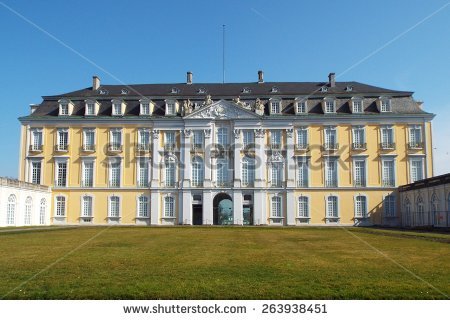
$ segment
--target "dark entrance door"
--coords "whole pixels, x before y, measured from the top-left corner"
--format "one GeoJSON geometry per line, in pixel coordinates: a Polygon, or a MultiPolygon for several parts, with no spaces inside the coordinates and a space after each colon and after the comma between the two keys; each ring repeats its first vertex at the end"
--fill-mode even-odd
{"type": "Polygon", "coordinates": [[[199,205],[194,204],[193,207],[193,225],[202,225],[203,223],[203,209],[201,204],[199,205]]]}
{"type": "Polygon", "coordinates": [[[213,201],[213,225],[228,225],[233,224],[233,205],[231,197],[228,194],[222,193],[216,195],[213,201]]]}
{"type": "Polygon", "coordinates": [[[246,225],[253,225],[253,206],[251,205],[244,205],[243,208],[243,224],[246,225]]]}

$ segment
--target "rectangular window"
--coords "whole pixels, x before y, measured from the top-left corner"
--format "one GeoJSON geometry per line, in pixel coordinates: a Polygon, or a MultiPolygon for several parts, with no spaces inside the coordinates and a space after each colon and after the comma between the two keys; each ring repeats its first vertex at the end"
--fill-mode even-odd
{"type": "Polygon", "coordinates": [[[253,184],[255,179],[255,161],[253,158],[245,157],[242,161],[242,183],[244,186],[248,186],[253,184]]]}
{"type": "Polygon", "coordinates": [[[110,174],[109,181],[109,186],[112,187],[120,187],[121,181],[121,162],[120,158],[110,162],[109,167],[110,174]]]}
{"type": "Polygon", "coordinates": [[[196,150],[203,150],[204,146],[204,132],[201,130],[195,130],[193,133],[193,149],[196,150]]]}
{"type": "Polygon", "coordinates": [[[366,147],[365,136],[365,131],[364,127],[354,127],[352,131],[353,135],[353,144],[352,146],[354,150],[363,149],[367,148],[366,147]]]}
{"type": "Polygon", "coordinates": [[[382,186],[389,187],[394,187],[395,185],[395,170],[394,166],[395,164],[394,159],[383,159],[382,162],[382,186]]]}
{"type": "Polygon", "coordinates": [[[298,128],[297,131],[297,141],[296,145],[297,149],[302,150],[306,150],[308,147],[308,132],[307,128],[298,128]]]}
{"type": "Polygon", "coordinates": [[[366,185],[366,160],[364,159],[359,159],[354,161],[354,185],[357,187],[365,187],[366,185]]]}
{"type": "Polygon", "coordinates": [[[150,178],[149,173],[149,164],[150,162],[148,158],[140,158],[138,161],[138,177],[137,179],[138,183],[138,187],[149,187],[149,182],[150,178]]]}
{"type": "Polygon", "coordinates": [[[173,115],[177,112],[174,111],[176,111],[175,104],[174,102],[168,102],[167,105],[167,114],[169,115],[173,115]]]}
{"type": "Polygon", "coordinates": [[[85,187],[93,187],[94,177],[94,161],[90,160],[84,160],[82,164],[82,186],[85,187]]]}
{"type": "Polygon", "coordinates": [[[226,148],[228,145],[228,128],[222,127],[217,129],[217,144],[222,146],[226,148]]]}
{"type": "Polygon", "coordinates": [[[175,217],[174,198],[172,197],[167,197],[165,198],[165,202],[164,213],[165,217],[175,217]]]}
{"type": "Polygon", "coordinates": [[[175,135],[175,131],[166,131],[165,134],[165,140],[164,142],[165,150],[170,151],[176,150],[175,149],[176,144],[175,135]]]}
{"type": "Polygon", "coordinates": [[[270,103],[271,108],[270,110],[271,114],[280,114],[281,112],[281,106],[279,101],[274,101],[270,103]]]}
{"type": "Polygon", "coordinates": [[[35,184],[41,184],[41,177],[42,165],[41,161],[32,161],[31,164],[31,182],[35,184]]]}
{"type": "Polygon", "coordinates": [[[32,139],[31,148],[32,151],[42,151],[43,139],[42,130],[40,129],[33,129],[31,132],[32,137],[30,138],[32,139]]]}
{"type": "Polygon", "coordinates": [[[140,129],[138,132],[138,150],[144,151],[148,151],[150,148],[150,131],[147,129],[140,129]]]}
{"type": "Polygon", "coordinates": [[[298,202],[298,217],[303,218],[308,218],[309,216],[309,201],[308,197],[304,196],[300,196],[298,202]]]}
{"type": "Polygon", "coordinates": [[[274,217],[282,217],[281,198],[282,197],[277,196],[273,196],[272,199],[271,216],[274,217]]]}
{"type": "Polygon", "coordinates": [[[353,101],[352,112],[355,113],[362,113],[363,111],[363,101],[361,100],[355,100],[353,101]]]}
{"type": "Polygon", "coordinates": [[[381,130],[381,148],[384,149],[393,149],[394,147],[394,139],[393,128],[389,126],[387,127],[382,127],[381,130]]]}
{"type": "Polygon", "coordinates": [[[117,196],[111,196],[109,199],[109,217],[120,217],[120,198],[117,196]]]}
{"type": "Polygon", "coordinates": [[[144,196],[140,196],[138,199],[138,217],[144,218],[148,218],[149,216],[149,204],[148,197],[144,196]]]}
{"type": "Polygon", "coordinates": [[[216,175],[216,179],[217,183],[219,186],[222,185],[227,184],[229,180],[228,176],[228,172],[229,166],[228,160],[224,159],[221,159],[217,161],[216,175]]]}
{"type": "Polygon", "coordinates": [[[56,199],[56,216],[65,216],[66,214],[66,200],[64,196],[57,196],[56,199]]]}
{"type": "Polygon", "coordinates": [[[297,186],[300,187],[307,187],[308,185],[308,162],[307,158],[302,159],[301,157],[298,161],[297,172],[297,186]]]}
{"type": "Polygon", "coordinates": [[[271,164],[271,186],[274,187],[281,187],[283,179],[283,163],[279,162],[275,162],[271,164]]]}
{"type": "Polygon", "coordinates": [[[324,129],[325,133],[325,150],[336,150],[338,145],[337,144],[337,133],[336,128],[333,127],[329,127],[324,129]]]}
{"type": "Polygon", "coordinates": [[[415,126],[411,126],[409,129],[409,147],[412,148],[421,148],[422,146],[422,127],[419,125],[415,126]]]}
{"type": "Polygon", "coordinates": [[[254,131],[252,130],[243,130],[243,147],[245,148],[249,148],[252,146],[254,146],[255,142],[254,131]]]}
{"type": "Polygon", "coordinates": [[[176,163],[174,162],[167,162],[165,165],[165,186],[169,187],[173,187],[175,186],[176,176],[176,163]]]}
{"type": "Polygon", "coordinates": [[[296,105],[296,113],[298,114],[302,114],[306,113],[307,106],[306,105],[306,101],[298,101],[296,105]]]}
{"type": "Polygon", "coordinates": [[[355,201],[355,217],[358,218],[366,218],[367,216],[367,200],[365,196],[356,196],[355,201]]]}
{"type": "Polygon", "coordinates": [[[110,150],[113,151],[120,151],[122,148],[122,130],[120,129],[111,129],[110,134],[110,150]]]}
{"type": "Polygon", "coordinates": [[[66,187],[67,185],[67,162],[58,161],[57,163],[56,161],[56,179],[55,183],[57,187],[66,187]]]}
{"type": "Polygon", "coordinates": [[[337,173],[337,161],[338,160],[329,158],[325,160],[325,186],[328,187],[337,187],[338,174],[337,173]]]}
{"type": "Polygon", "coordinates": [[[84,114],[89,115],[95,115],[95,104],[90,102],[86,104],[86,113],[84,114]]]}
{"type": "Polygon", "coordinates": [[[411,161],[410,159],[411,175],[411,183],[415,182],[416,181],[424,179],[423,164],[423,160],[421,159],[412,159],[411,161]]]}
{"type": "Polygon", "coordinates": [[[69,108],[68,104],[61,104],[60,107],[60,115],[69,115],[69,108]]]}
{"type": "Polygon", "coordinates": [[[86,151],[95,151],[95,129],[84,129],[83,132],[83,150],[86,151]]]}
{"type": "Polygon", "coordinates": [[[271,149],[273,149],[277,150],[281,149],[282,138],[282,134],[281,130],[271,130],[270,133],[270,137],[271,149]]]}
{"type": "Polygon", "coordinates": [[[390,112],[391,110],[391,104],[389,99],[382,99],[380,102],[381,108],[381,112],[390,112]]]}
{"type": "Polygon", "coordinates": [[[383,204],[385,217],[395,217],[396,215],[396,199],[394,195],[389,195],[384,198],[383,204]]]}
{"type": "Polygon", "coordinates": [[[113,113],[111,114],[116,115],[122,115],[122,103],[113,103],[113,113]]]}
{"type": "Polygon", "coordinates": [[[339,217],[338,208],[338,201],[337,196],[328,196],[327,201],[327,217],[332,218],[337,218],[339,217]]]}
{"type": "Polygon", "coordinates": [[[336,112],[335,107],[335,101],[333,100],[326,100],[325,103],[325,113],[334,113],[336,112]]]}
{"type": "Polygon", "coordinates": [[[149,103],[142,103],[141,106],[141,115],[150,115],[150,107],[149,103]]]}
{"type": "Polygon", "coordinates": [[[83,198],[82,203],[83,201],[82,216],[85,217],[92,217],[93,207],[93,200],[91,196],[83,196],[83,198]]]}
{"type": "Polygon", "coordinates": [[[57,150],[60,151],[67,151],[68,149],[68,138],[69,134],[67,129],[58,129],[57,134],[57,150]]]}

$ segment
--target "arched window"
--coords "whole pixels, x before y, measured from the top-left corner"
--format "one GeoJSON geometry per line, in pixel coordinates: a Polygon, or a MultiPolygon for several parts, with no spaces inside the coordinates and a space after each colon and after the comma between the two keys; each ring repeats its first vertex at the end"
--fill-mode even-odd
{"type": "Polygon", "coordinates": [[[338,206],[338,200],[337,196],[328,196],[327,199],[327,211],[326,213],[327,217],[331,218],[335,218],[339,217],[338,206]]]}
{"type": "Polygon", "coordinates": [[[39,219],[39,223],[42,225],[46,223],[46,214],[47,202],[45,198],[42,198],[40,202],[39,219]]]}
{"type": "Polygon", "coordinates": [[[120,198],[117,196],[110,196],[109,201],[109,217],[116,217],[114,218],[120,217],[120,198]]]}
{"type": "Polygon", "coordinates": [[[271,199],[271,216],[274,217],[282,217],[282,213],[281,198],[280,196],[273,196],[271,199]]]}
{"type": "Polygon", "coordinates": [[[176,163],[174,158],[172,157],[167,157],[165,160],[165,186],[168,187],[173,187],[175,186],[176,176],[176,163]]]}
{"type": "Polygon", "coordinates": [[[16,205],[16,196],[12,194],[8,197],[7,210],[7,225],[14,225],[15,223],[16,205]]]}
{"type": "Polygon", "coordinates": [[[168,196],[164,198],[164,213],[165,217],[175,217],[175,210],[174,203],[174,199],[172,196],[168,196]]]}
{"type": "Polygon", "coordinates": [[[439,201],[437,197],[436,193],[433,193],[431,200],[431,205],[430,203],[431,211],[431,219],[430,223],[434,225],[435,221],[439,221],[439,201]]]}
{"type": "Polygon", "coordinates": [[[405,220],[404,224],[407,226],[410,226],[411,224],[411,203],[409,199],[410,198],[406,198],[405,203],[405,211],[406,217],[405,215],[405,220]]]}
{"type": "Polygon", "coordinates": [[[416,225],[420,226],[424,224],[424,204],[423,200],[421,196],[420,195],[417,199],[417,204],[416,217],[416,221],[415,225],[416,225]]]}
{"type": "Polygon", "coordinates": [[[147,196],[142,195],[138,197],[138,215],[136,216],[143,218],[148,218],[149,216],[149,201],[147,196]]]}
{"type": "Polygon", "coordinates": [[[192,163],[192,186],[203,186],[204,176],[204,169],[203,160],[201,157],[197,156],[193,158],[192,163]]]}
{"type": "Polygon", "coordinates": [[[82,216],[85,217],[92,217],[93,213],[93,200],[92,196],[84,195],[82,199],[82,216]]]}
{"type": "Polygon", "coordinates": [[[66,200],[65,196],[57,196],[56,199],[56,216],[63,217],[66,215],[66,200]]]}
{"type": "Polygon", "coordinates": [[[304,196],[300,196],[298,199],[298,217],[303,218],[308,218],[309,216],[309,201],[308,197],[304,196]]]}
{"type": "Polygon", "coordinates": [[[367,216],[367,201],[366,196],[358,195],[360,196],[356,196],[355,201],[355,217],[358,218],[366,218],[367,216]]]}
{"type": "Polygon", "coordinates": [[[254,183],[255,175],[255,160],[252,158],[248,157],[244,157],[242,160],[242,184],[245,185],[251,185],[254,183]]]}
{"type": "Polygon", "coordinates": [[[29,195],[26,199],[25,204],[24,221],[24,225],[31,225],[31,219],[32,203],[32,199],[29,195]]]}

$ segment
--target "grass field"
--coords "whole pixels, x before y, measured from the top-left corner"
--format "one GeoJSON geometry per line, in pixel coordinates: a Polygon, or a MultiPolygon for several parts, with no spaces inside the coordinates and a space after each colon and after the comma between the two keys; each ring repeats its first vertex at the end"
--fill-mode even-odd
{"type": "Polygon", "coordinates": [[[14,232],[0,232],[0,296],[4,299],[447,299],[450,295],[450,235],[443,235],[351,228],[288,228],[194,227],[153,228],[137,227],[82,227],[63,229],[37,230],[31,229],[14,232]]]}

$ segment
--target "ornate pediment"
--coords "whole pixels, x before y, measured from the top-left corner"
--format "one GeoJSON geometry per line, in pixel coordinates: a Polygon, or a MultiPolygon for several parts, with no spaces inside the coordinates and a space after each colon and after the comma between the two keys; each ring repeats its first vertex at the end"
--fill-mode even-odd
{"type": "Polygon", "coordinates": [[[257,119],[261,117],[255,113],[249,110],[245,109],[234,102],[224,100],[220,100],[209,105],[204,106],[188,115],[184,118],[189,119],[257,119]]]}

